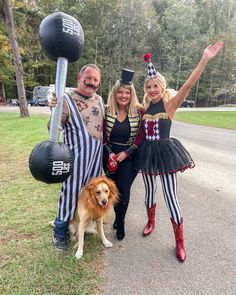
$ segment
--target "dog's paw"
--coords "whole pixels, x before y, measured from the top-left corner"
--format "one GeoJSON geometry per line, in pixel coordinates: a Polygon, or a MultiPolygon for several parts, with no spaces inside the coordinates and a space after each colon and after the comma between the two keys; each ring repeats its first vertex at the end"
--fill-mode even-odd
{"type": "Polygon", "coordinates": [[[110,241],[106,240],[105,240],[102,242],[105,247],[108,248],[112,247],[113,245],[110,241]]]}
{"type": "Polygon", "coordinates": [[[83,256],[83,250],[77,250],[77,251],[75,255],[76,258],[79,259],[83,256]]]}

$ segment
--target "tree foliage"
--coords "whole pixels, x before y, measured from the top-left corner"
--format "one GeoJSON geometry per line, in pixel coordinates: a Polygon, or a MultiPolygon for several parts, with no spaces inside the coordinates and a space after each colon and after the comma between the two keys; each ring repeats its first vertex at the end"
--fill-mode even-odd
{"type": "Polygon", "coordinates": [[[12,52],[15,71],[16,83],[19,102],[20,110],[21,117],[24,117],[29,116],[28,110],[27,108],[26,93],[24,85],[23,72],[22,62],[19,48],[15,31],[15,27],[14,22],[12,8],[10,3],[9,0],[3,0],[3,5],[6,21],[6,23],[7,31],[12,52]]]}
{"type": "MultiPolygon", "coordinates": [[[[143,81],[146,74],[146,68],[142,61],[142,54],[151,51],[156,69],[165,75],[170,88],[179,89],[197,63],[205,47],[210,43],[221,40],[225,43],[224,50],[213,61],[209,63],[197,85],[192,90],[189,97],[195,100],[198,105],[215,105],[221,103],[235,103],[236,91],[235,79],[236,73],[235,45],[236,37],[236,0],[105,0],[45,0],[29,1],[12,0],[16,33],[20,47],[24,72],[25,88],[31,91],[35,85],[48,85],[55,82],[55,68],[56,64],[48,59],[42,50],[39,40],[38,32],[40,24],[45,16],[56,11],[62,11],[75,17],[82,25],[85,35],[85,47],[84,52],[80,60],[69,65],[67,79],[67,86],[76,86],[76,74],[82,65],[89,63],[97,63],[102,71],[102,82],[99,92],[106,99],[109,89],[120,76],[121,67],[126,67],[135,70],[134,82],[140,99],[143,93],[143,81]]],[[[7,97],[12,98],[15,94],[15,75],[12,60],[12,54],[9,46],[2,8],[0,6],[0,44],[1,48],[0,59],[1,66],[0,71],[0,86],[4,85],[7,97]]],[[[4,91],[0,90],[0,94],[4,91]]]]}

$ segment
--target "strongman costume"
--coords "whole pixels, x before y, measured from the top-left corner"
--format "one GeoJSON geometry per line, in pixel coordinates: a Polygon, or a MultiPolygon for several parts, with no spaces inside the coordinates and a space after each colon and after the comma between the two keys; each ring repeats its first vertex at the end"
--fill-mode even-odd
{"type": "Polygon", "coordinates": [[[58,238],[65,238],[67,234],[69,221],[73,218],[76,207],[79,194],[82,187],[92,178],[101,175],[102,167],[102,134],[103,130],[102,126],[104,114],[102,98],[99,95],[95,94],[91,97],[86,97],[81,95],[74,90],[69,91],[71,92],[65,94],[64,109],[62,117],[63,133],[63,140],[70,148],[74,157],[74,163],[73,172],[63,184],[60,193],[58,207],[58,213],[54,223],[54,236],[58,238]]]}

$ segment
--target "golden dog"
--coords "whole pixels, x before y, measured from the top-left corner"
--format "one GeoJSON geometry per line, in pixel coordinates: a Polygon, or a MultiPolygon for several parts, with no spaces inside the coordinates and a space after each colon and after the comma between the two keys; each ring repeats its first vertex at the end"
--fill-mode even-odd
{"type": "Polygon", "coordinates": [[[78,260],[83,256],[84,236],[86,229],[91,223],[91,222],[95,221],[97,225],[97,229],[102,241],[103,245],[106,247],[112,247],[112,243],[106,239],[104,232],[103,224],[103,220],[105,216],[108,212],[111,207],[118,201],[118,191],[114,182],[110,179],[104,176],[100,176],[92,179],[89,182],[82,190],[79,197],[76,210],[74,216],[73,220],[69,223],[69,229],[71,240],[77,240],[77,243],[75,247],[78,247],[75,255],[78,260]]]}

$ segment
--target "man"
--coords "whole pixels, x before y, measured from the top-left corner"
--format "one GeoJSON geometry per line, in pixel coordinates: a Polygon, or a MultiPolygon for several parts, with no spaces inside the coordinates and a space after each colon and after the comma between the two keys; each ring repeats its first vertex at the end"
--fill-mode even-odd
{"type": "MultiPolygon", "coordinates": [[[[54,234],[53,243],[57,251],[64,251],[69,247],[68,236],[68,229],[69,221],[73,218],[79,193],[82,187],[87,184],[90,179],[101,175],[102,167],[102,144],[103,120],[104,114],[102,98],[96,94],[101,78],[101,73],[99,68],[94,64],[87,64],[82,68],[77,77],[78,85],[76,89],[72,89],[66,93],[64,97],[62,118],[63,136],[63,142],[69,146],[74,156],[74,163],[73,172],[63,184],[59,195],[58,210],[57,216],[54,222],[54,234]]],[[[54,98],[49,106],[55,106],[56,98],[54,98]]]]}

